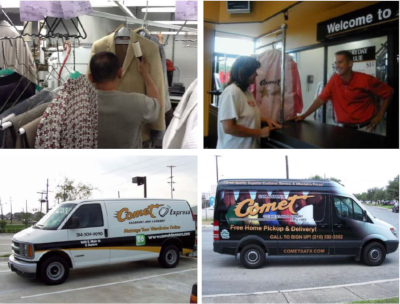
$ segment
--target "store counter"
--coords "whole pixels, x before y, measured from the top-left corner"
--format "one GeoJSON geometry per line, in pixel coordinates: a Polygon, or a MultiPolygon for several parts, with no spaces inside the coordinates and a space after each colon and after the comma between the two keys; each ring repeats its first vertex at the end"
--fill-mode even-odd
{"type": "Polygon", "coordinates": [[[282,129],[272,131],[269,139],[261,139],[261,148],[364,148],[385,148],[386,137],[379,135],[336,126],[327,124],[310,121],[294,122],[296,121],[286,121],[282,129]]]}

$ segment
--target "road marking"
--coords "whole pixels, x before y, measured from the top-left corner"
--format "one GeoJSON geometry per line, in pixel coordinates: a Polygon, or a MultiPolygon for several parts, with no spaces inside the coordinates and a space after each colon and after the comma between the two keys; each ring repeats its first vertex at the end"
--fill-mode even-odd
{"type": "Polygon", "coordinates": [[[384,283],[388,282],[399,281],[399,277],[395,279],[380,280],[367,282],[358,283],[354,283],[341,285],[325,286],[320,287],[304,288],[300,289],[280,290],[272,291],[260,292],[248,293],[226,294],[204,295],[202,296],[203,298],[220,297],[238,296],[257,295],[267,294],[282,293],[286,293],[302,291],[318,290],[323,289],[329,289],[345,287],[357,286],[364,285],[373,284],[384,283]]]}
{"type": "Polygon", "coordinates": [[[21,299],[43,296],[63,293],[76,291],[89,289],[96,288],[121,284],[138,281],[143,280],[150,279],[158,277],[166,276],[174,274],[178,274],[196,270],[197,272],[197,269],[187,269],[189,270],[185,270],[176,272],[165,273],[167,274],[156,275],[145,277],[129,280],[123,281],[104,284],[98,285],[89,286],[80,288],[71,289],[58,291],[54,292],[38,294],[29,296],[22,296],[21,299]]]}

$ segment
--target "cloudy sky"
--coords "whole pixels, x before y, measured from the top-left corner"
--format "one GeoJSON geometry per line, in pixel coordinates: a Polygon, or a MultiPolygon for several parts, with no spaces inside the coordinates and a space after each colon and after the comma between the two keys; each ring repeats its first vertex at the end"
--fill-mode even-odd
{"type": "Polygon", "coordinates": [[[214,151],[201,159],[199,165],[202,170],[200,177],[201,192],[209,192],[211,186],[216,184],[216,166],[215,155],[222,155],[218,159],[220,179],[227,178],[286,178],[286,170],[285,155],[288,155],[289,163],[289,177],[295,179],[303,179],[317,174],[322,176],[339,178],[351,193],[359,193],[373,187],[385,187],[400,171],[398,151],[366,150],[289,150],[265,150],[256,152],[250,155],[239,151],[228,153],[220,151],[214,151]]]}
{"type": "Polygon", "coordinates": [[[170,165],[177,166],[173,169],[174,183],[174,198],[186,199],[192,207],[197,205],[197,156],[158,156],[151,152],[146,156],[133,156],[129,153],[122,154],[114,150],[100,156],[82,151],[78,152],[74,151],[58,153],[26,153],[15,156],[2,157],[0,169],[0,197],[2,203],[7,203],[3,207],[4,214],[10,212],[10,197],[12,200],[13,212],[21,212],[28,200],[28,210],[31,211],[35,208],[41,208],[38,200],[41,196],[37,192],[45,191],[47,177],[49,181],[49,190],[54,191],[49,194],[50,206],[56,205],[54,197],[58,185],[67,177],[78,182],[88,183],[99,189],[93,193],[93,198],[117,198],[119,190],[121,198],[143,198],[143,187],[132,183],[132,177],[139,176],[147,176],[147,196],[151,198],[170,198],[171,194],[169,181],[170,173],[170,165]]]}

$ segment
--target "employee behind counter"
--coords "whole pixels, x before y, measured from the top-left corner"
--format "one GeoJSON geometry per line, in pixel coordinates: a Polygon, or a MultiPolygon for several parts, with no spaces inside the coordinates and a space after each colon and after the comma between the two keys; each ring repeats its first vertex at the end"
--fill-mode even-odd
{"type": "Polygon", "coordinates": [[[391,87],[372,76],[362,73],[352,71],[353,63],[353,58],[351,53],[347,51],[340,51],[335,54],[335,62],[337,74],[333,75],[322,92],[304,114],[295,117],[295,121],[302,121],[324,104],[331,100],[338,125],[347,128],[373,133],[378,124],[382,121],[393,95],[393,90],[391,87]],[[375,96],[382,98],[382,103],[378,111],[376,107],[375,96]]]}

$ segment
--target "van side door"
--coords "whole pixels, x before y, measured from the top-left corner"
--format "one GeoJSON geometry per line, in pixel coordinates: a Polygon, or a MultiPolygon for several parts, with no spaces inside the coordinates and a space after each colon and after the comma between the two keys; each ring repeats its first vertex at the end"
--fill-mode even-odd
{"type": "Polygon", "coordinates": [[[69,245],[70,254],[73,260],[74,267],[85,267],[89,266],[109,263],[110,255],[110,251],[107,242],[107,232],[108,227],[106,210],[105,210],[103,202],[92,202],[81,204],[70,217],[62,229],[68,229],[69,245]]]}
{"type": "Polygon", "coordinates": [[[365,231],[367,223],[363,222],[362,210],[353,199],[348,197],[335,195],[333,198],[333,213],[332,213],[335,254],[353,255],[357,254],[362,242],[361,237],[363,229],[365,231]]]}
{"type": "Polygon", "coordinates": [[[297,195],[298,199],[293,205],[293,209],[297,213],[288,215],[285,220],[281,220],[283,230],[279,233],[278,250],[278,255],[326,255],[333,251],[334,246],[333,241],[333,235],[331,226],[329,205],[330,195],[326,193],[321,193],[313,191],[302,191],[289,194],[288,201],[297,195]]]}

